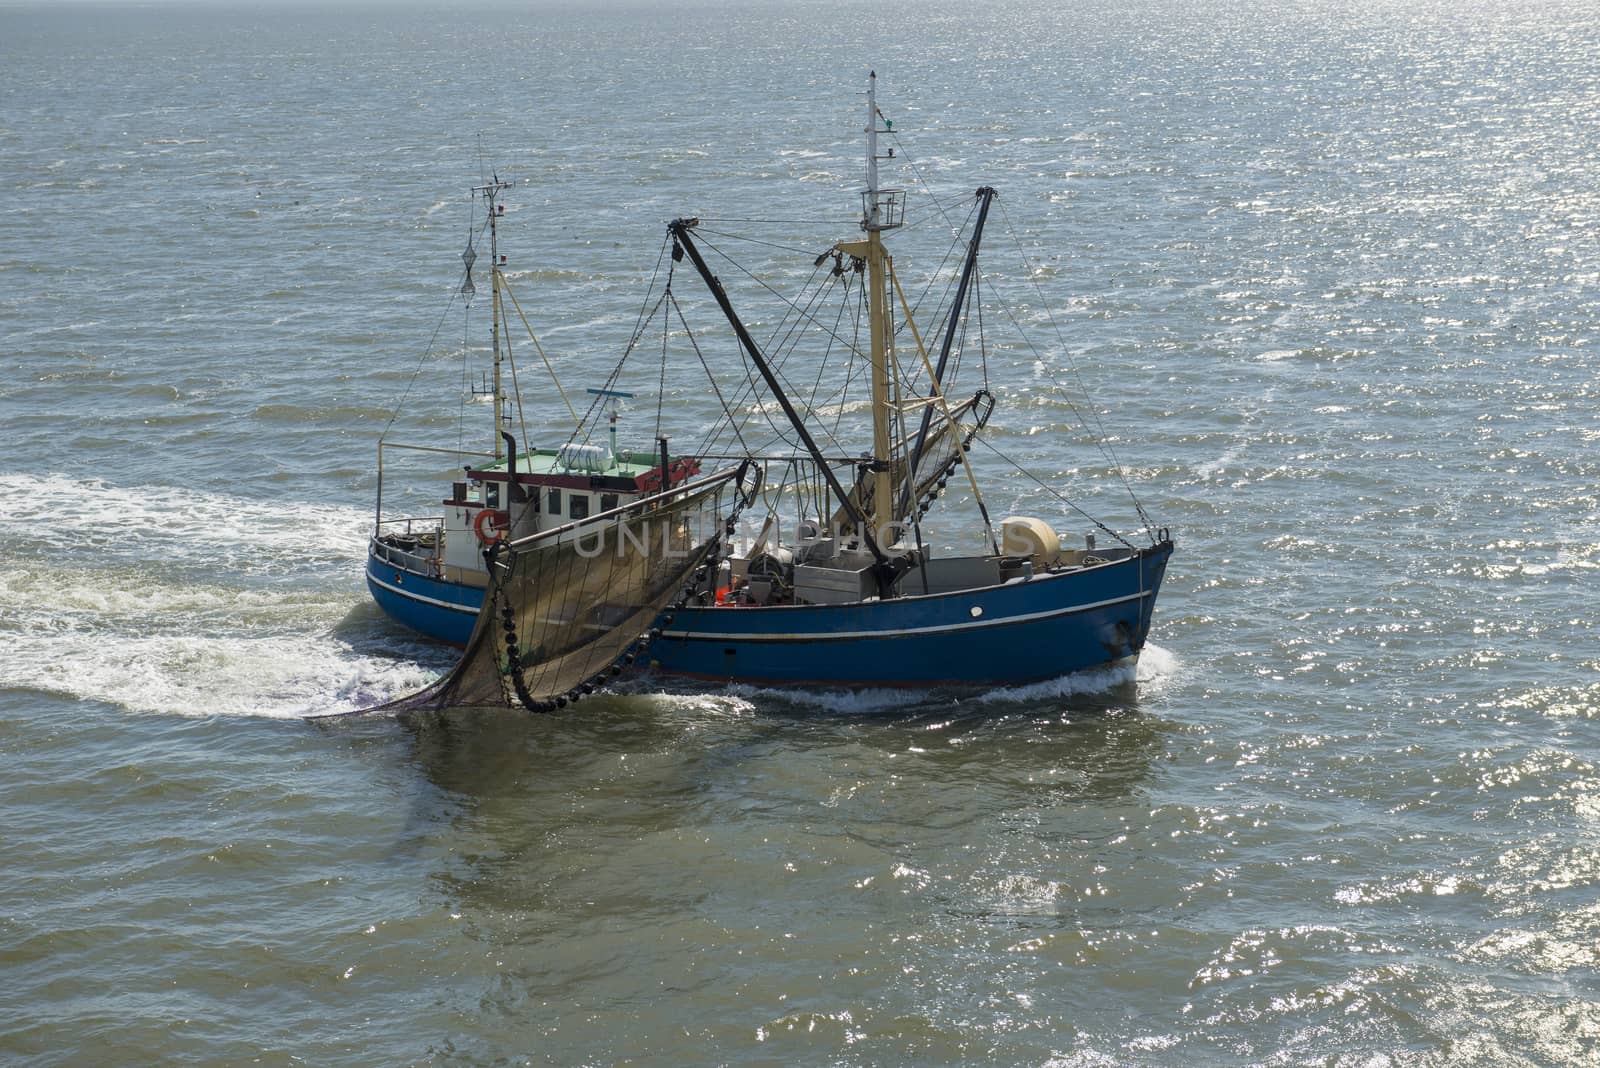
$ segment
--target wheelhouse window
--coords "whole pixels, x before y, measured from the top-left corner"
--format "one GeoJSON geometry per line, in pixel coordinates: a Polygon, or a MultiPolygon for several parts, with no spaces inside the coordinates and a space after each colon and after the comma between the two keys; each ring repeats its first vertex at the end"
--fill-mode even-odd
{"type": "Polygon", "coordinates": [[[500,508],[500,484],[497,482],[486,482],[484,488],[484,503],[487,508],[496,509],[500,508]]]}
{"type": "Polygon", "coordinates": [[[569,506],[569,519],[583,519],[589,515],[590,507],[590,495],[574,493],[570,499],[569,506]]]}
{"type": "Polygon", "coordinates": [[[561,490],[558,488],[549,488],[547,492],[546,503],[546,512],[551,515],[558,516],[562,514],[562,509],[561,490]]]}
{"type": "Polygon", "coordinates": [[[603,493],[600,498],[600,510],[603,512],[615,509],[618,505],[618,495],[615,493],[603,493]]]}

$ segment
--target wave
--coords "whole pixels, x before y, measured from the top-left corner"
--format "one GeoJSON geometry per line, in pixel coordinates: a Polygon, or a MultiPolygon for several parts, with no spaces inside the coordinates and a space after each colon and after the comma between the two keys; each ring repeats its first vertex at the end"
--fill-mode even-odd
{"type": "Polygon", "coordinates": [[[975,700],[981,703],[1035,702],[1046,699],[1106,693],[1119,687],[1135,684],[1148,685],[1170,676],[1176,670],[1176,659],[1170,652],[1148,643],[1136,663],[1123,662],[1021,686],[995,688],[977,696],[975,700]]]}
{"type": "Polygon", "coordinates": [[[715,690],[690,691],[670,678],[653,677],[616,687],[612,693],[655,697],[678,709],[745,717],[775,703],[835,715],[862,716],[974,704],[1033,703],[1054,698],[1102,694],[1130,684],[1158,685],[1177,672],[1177,660],[1169,651],[1148,643],[1136,664],[1124,662],[1025,685],[1000,687],[977,691],[942,688],[921,689],[879,688],[847,689],[765,686],[733,682],[715,690]],[[663,686],[670,688],[664,692],[652,688],[663,686]]]}
{"type": "Polygon", "coordinates": [[[119,486],[97,479],[54,475],[0,474],[0,498],[33,505],[0,511],[0,544],[37,556],[91,555],[99,561],[144,561],[158,567],[197,567],[250,575],[297,573],[362,561],[372,513],[352,506],[252,500],[225,494],[167,486],[119,486]]]}
{"type": "Polygon", "coordinates": [[[53,639],[30,660],[39,665],[38,671],[8,671],[10,685],[116,706],[131,712],[192,716],[247,715],[296,719],[311,715],[345,712],[376,705],[422,688],[439,675],[415,662],[354,653],[349,646],[316,635],[302,637],[211,639],[189,634],[106,642],[101,636],[75,646],[53,639]]]}
{"type": "Polygon", "coordinates": [[[239,589],[220,584],[194,584],[157,581],[145,569],[64,569],[6,561],[0,580],[0,667],[7,685],[108,704],[134,712],[188,715],[251,715],[293,717],[367,707],[420,688],[438,675],[455,652],[420,642],[394,641],[357,590],[330,594],[325,588],[239,589]]]}
{"type": "Polygon", "coordinates": [[[121,487],[97,480],[0,474],[0,493],[39,506],[0,513],[0,660],[4,684],[149,714],[298,716],[366,707],[418,689],[448,667],[455,651],[398,634],[366,598],[359,577],[369,515],[349,507],[274,504],[170,487],[121,487]]]}

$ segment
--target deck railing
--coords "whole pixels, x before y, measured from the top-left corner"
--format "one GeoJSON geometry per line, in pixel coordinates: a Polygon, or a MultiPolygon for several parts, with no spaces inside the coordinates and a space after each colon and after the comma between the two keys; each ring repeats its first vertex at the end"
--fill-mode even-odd
{"type": "Polygon", "coordinates": [[[383,521],[378,524],[370,542],[370,551],[373,556],[391,565],[415,572],[437,576],[440,572],[444,522],[442,517],[411,517],[383,521]],[[410,540],[419,547],[431,540],[432,555],[424,555],[384,540],[385,538],[410,540]]]}

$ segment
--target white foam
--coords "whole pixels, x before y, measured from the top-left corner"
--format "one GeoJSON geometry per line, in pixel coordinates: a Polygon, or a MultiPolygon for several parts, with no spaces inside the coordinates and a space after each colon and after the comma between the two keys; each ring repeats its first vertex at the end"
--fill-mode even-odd
{"type": "Polygon", "coordinates": [[[987,691],[976,698],[981,703],[1004,702],[1024,702],[1044,699],[1105,692],[1136,681],[1136,669],[1132,664],[1121,663],[1101,668],[1091,669],[1036,683],[1012,687],[1001,687],[987,691]]]}
{"type": "Polygon", "coordinates": [[[757,706],[745,696],[729,691],[719,691],[695,693],[683,692],[655,692],[650,685],[625,684],[614,689],[613,693],[648,697],[654,704],[673,711],[694,713],[698,715],[708,714],[733,719],[747,718],[756,712],[757,706]]]}
{"type": "Polygon", "coordinates": [[[161,583],[147,567],[79,568],[13,564],[0,571],[0,609],[7,621],[28,629],[119,630],[148,633],[168,625],[187,631],[201,625],[234,628],[279,624],[302,625],[315,620],[330,625],[350,607],[353,583],[333,602],[328,590],[293,587],[242,589],[211,583],[161,583]]]}
{"type": "MultiPolygon", "coordinates": [[[[933,705],[954,706],[969,700],[981,703],[1023,703],[1069,696],[1102,693],[1127,684],[1158,685],[1175,674],[1178,662],[1170,652],[1148,643],[1136,664],[1125,662],[1021,686],[998,687],[974,694],[948,689],[865,688],[860,690],[765,686],[733,683],[708,694],[652,694],[658,699],[691,711],[713,711],[735,715],[749,715],[764,703],[776,700],[838,715],[863,715],[933,705]]],[[[650,693],[648,684],[642,691],[629,686],[618,690],[623,693],[650,693]]]]}
{"type": "Polygon", "coordinates": [[[160,487],[123,488],[94,480],[0,474],[0,492],[48,502],[46,522],[10,511],[0,516],[0,542],[14,551],[0,558],[0,676],[8,684],[142,712],[189,715],[242,714],[289,717],[362,708],[414,691],[447,667],[453,652],[430,644],[396,642],[366,598],[359,579],[367,516],[356,509],[254,502],[232,497],[160,487]],[[370,613],[372,647],[394,656],[359,649],[335,631],[359,635],[361,609],[370,613]],[[62,551],[43,553],[34,546],[47,539],[62,551]]]}
{"type": "Polygon", "coordinates": [[[927,703],[928,691],[879,688],[855,690],[815,689],[755,686],[746,684],[730,684],[725,692],[731,695],[741,696],[759,703],[763,699],[774,699],[812,707],[828,713],[842,715],[864,715],[927,703]]]}
{"type": "Polygon", "coordinates": [[[1223,454],[1216,458],[1198,465],[1194,468],[1195,474],[1202,478],[1209,478],[1224,471],[1244,454],[1246,447],[1244,443],[1239,443],[1225,450],[1223,454]]]}
{"type": "Polygon", "coordinates": [[[84,548],[101,557],[208,565],[251,574],[362,560],[372,514],[362,508],[285,501],[265,502],[191,489],[163,486],[120,487],[97,479],[81,479],[62,475],[0,474],[0,498],[39,502],[36,508],[0,510],[0,544],[19,546],[44,543],[63,549],[84,548]]]}
{"type": "Polygon", "coordinates": [[[1176,655],[1148,641],[1141,654],[1137,669],[1137,682],[1141,684],[1153,683],[1165,680],[1176,674],[1179,666],[1176,655]]]}
{"type": "Polygon", "coordinates": [[[1122,662],[1104,667],[1091,669],[1028,685],[998,688],[985,692],[976,699],[981,702],[1023,702],[1106,692],[1131,683],[1150,685],[1172,675],[1176,667],[1176,659],[1167,651],[1148,643],[1136,663],[1122,662]]]}
{"type": "Polygon", "coordinates": [[[284,718],[349,711],[388,701],[421,688],[437,676],[416,663],[355,654],[350,646],[325,635],[214,639],[191,635],[49,643],[48,656],[27,657],[37,668],[12,675],[10,682],[77,699],[112,704],[134,712],[186,715],[255,715],[284,718]]]}
{"type": "Polygon", "coordinates": [[[928,691],[877,689],[852,690],[777,686],[732,682],[715,689],[690,690],[694,683],[652,673],[637,678],[620,680],[610,691],[617,694],[645,697],[673,710],[745,718],[776,701],[842,715],[856,715],[926,703],[928,691]]]}
{"type": "Polygon", "coordinates": [[[0,573],[0,674],[10,686],[32,688],[79,700],[99,701],[132,711],[186,715],[241,714],[289,717],[350,710],[382,702],[422,687],[444,668],[451,651],[431,646],[395,650],[413,658],[401,660],[362,652],[332,632],[363,600],[356,590],[290,588],[238,590],[219,585],[165,585],[138,569],[49,571],[13,567],[0,573]]]}

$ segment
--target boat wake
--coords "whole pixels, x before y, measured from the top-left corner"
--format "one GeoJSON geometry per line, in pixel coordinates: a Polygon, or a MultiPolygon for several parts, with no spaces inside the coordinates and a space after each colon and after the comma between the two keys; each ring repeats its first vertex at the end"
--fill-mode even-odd
{"type": "Polygon", "coordinates": [[[1157,684],[1174,671],[1176,663],[1172,653],[1148,643],[1135,664],[1123,662],[1027,685],[997,688],[985,692],[972,699],[984,703],[1018,702],[1023,703],[1056,698],[1102,694],[1130,685],[1148,686],[1157,684]]]}
{"type": "Polygon", "coordinates": [[[0,674],[9,690],[31,690],[146,713],[291,717],[367,706],[419,688],[448,667],[456,652],[428,642],[404,640],[371,606],[358,580],[366,515],[353,509],[270,505],[222,495],[192,494],[167,487],[120,487],[101,482],[0,474],[0,490],[22,499],[52,501],[48,531],[32,515],[0,514],[0,674]]]}
{"type": "Polygon", "coordinates": [[[0,496],[8,500],[41,502],[41,510],[0,511],[0,544],[12,551],[44,557],[91,557],[95,560],[138,561],[157,567],[212,567],[246,575],[281,575],[333,569],[348,572],[351,561],[362,561],[372,514],[367,510],[301,502],[269,504],[228,495],[170,486],[119,486],[97,479],[52,475],[0,474],[0,496]]]}
{"type": "Polygon", "coordinates": [[[804,711],[847,716],[873,716],[979,704],[1031,704],[1056,699],[1107,694],[1126,686],[1158,687],[1176,672],[1177,661],[1171,652],[1149,643],[1136,664],[1121,663],[1020,686],[999,687],[981,691],[946,689],[839,689],[761,686],[736,683],[717,688],[694,689],[693,685],[653,676],[609,690],[615,696],[647,696],[682,710],[744,717],[775,706],[804,711]]]}
{"type": "Polygon", "coordinates": [[[421,688],[436,676],[416,662],[356,653],[351,647],[314,635],[301,638],[210,638],[190,636],[135,638],[108,642],[98,638],[65,644],[55,652],[53,662],[39,665],[38,649],[22,649],[21,656],[40,666],[13,676],[8,685],[116,706],[130,712],[191,716],[248,715],[290,719],[362,708],[421,688]]]}

